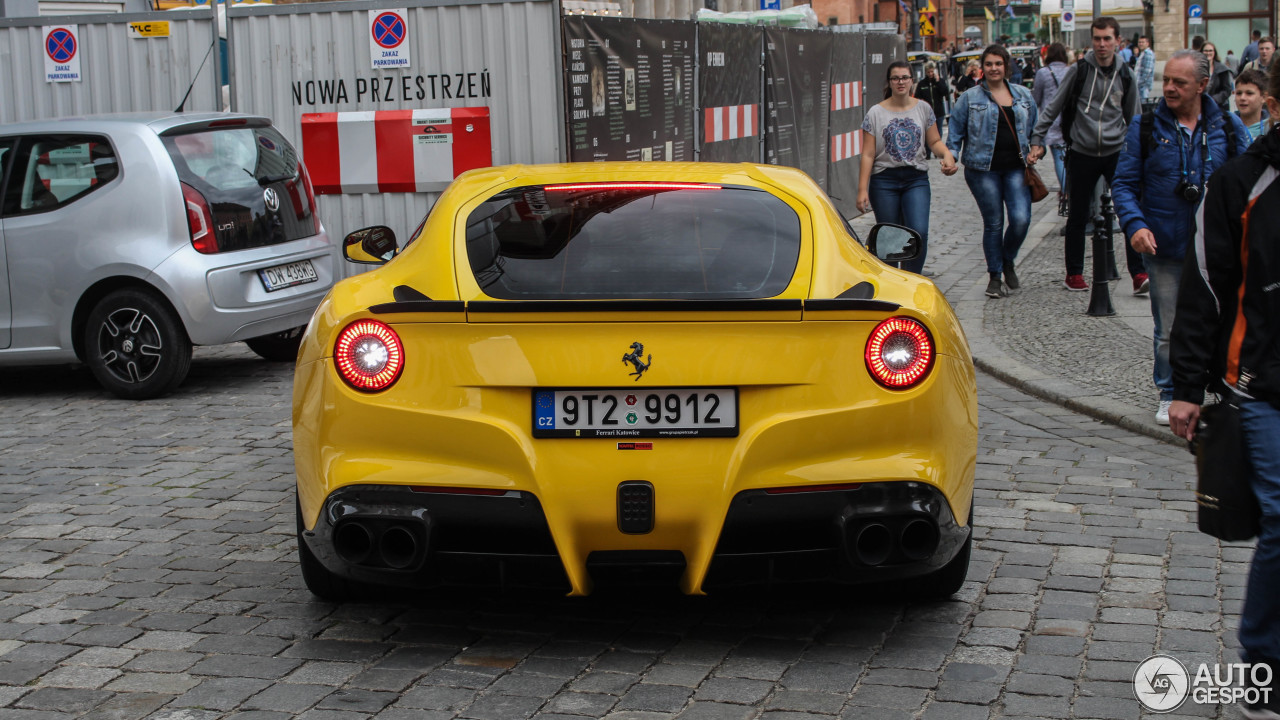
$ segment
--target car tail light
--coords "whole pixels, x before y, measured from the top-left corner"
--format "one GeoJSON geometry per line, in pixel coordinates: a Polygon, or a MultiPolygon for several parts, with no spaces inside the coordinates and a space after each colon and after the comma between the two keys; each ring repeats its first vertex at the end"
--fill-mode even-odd
{"type": "Polygon", "coordinates": [[[300,161],[298,164],[298,173],[302,180],[309,209],[312,217],[314,227],[314,231],[317,235],[321,229],[317,211],[315,197],[313,186],[308,173],[304,165],[300,161]]]}
{"type": "Polygon", "coordinates": [[[403,346],[397,334],[387,325],[379,321],[366,319],[357,321],[348,326],[339,334],[335,347],[335,362],[339,375],[354,389],[367,392],[377,392],[387,389],[398,379],[404,364],[403,346]]]}
{"type": "Polygon", "coordinates": [[[921,382],[928,374],[933,364],[935,354],[932,339],[924,325],[914,319],[906,317],[894,317],[881,322],[873,331],[866,345],[865,356],[867,368],[874,379],[886,388],[898,390],[907,389],[921,382]]]}
{"type": "Polygon", "coordinates": [[[211,254],[219,252],[216,236],[214,235],[211,209],[206,199],[200,192],[190,185],[182,182],[182,188],[192,246],[200,253],[211,254]]]}

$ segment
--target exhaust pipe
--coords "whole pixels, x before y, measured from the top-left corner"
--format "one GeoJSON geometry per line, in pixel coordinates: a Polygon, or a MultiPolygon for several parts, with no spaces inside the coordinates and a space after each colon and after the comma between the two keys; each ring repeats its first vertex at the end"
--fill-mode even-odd
{"type": "Polygon", "coordinates": [[[333,541],[335,550],[342,559],[353,564],[360,564],[366,561],[374,548],[373,536],[370,530],[364,523],[357,521],[347,521],[338,525],[334,532],[333,541]]]}
{"type": "Polygon", "coordinates": [[[910,560],[917,561],[926,559],[932,556],[937,549],[940,538],[938,529],[933,523],[923,519],[914,519],[904,525],[899,540],[903,554],[910,560]]]}
{"type": "Polygon", "coordinates": [[[389,567],[398,570],[408,568],[416,563],[419,553],[419,545],[418,540],[414,533],[403,525],[392,525],[383,532],[378,543],[379,556],[382,562],[389,567]]]}
{"type": "Polygon", "coordinates": [[[860,529],[854,542],[855,552],[858,561],[868,566],[877,566],[885,562],[891,555],[894,546],[892,534],[885,525],[878,523],[870,523],[860,529]]]}

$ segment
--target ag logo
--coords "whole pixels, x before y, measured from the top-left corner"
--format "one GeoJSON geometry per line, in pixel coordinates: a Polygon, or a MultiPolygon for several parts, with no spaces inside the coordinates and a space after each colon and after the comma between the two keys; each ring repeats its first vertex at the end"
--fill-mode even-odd
{"type": "Polygon", "coordinates": [[[1154,655],[1140,663],[1133,678],[1135,696],[1143,707],[1155,713],[1168,713],[1180,707],[1186,699],[1190,690],[1190,675],[1180,661],[1168,655],[1154,655]]]}
{"type": "Polygon", "coordinates": [[[277,192],[272,188],[269,187],[264,190],[263,195],[265,204],[268,210],[272,212],[278,211],[280,206],[280,201],[277,192]]]}

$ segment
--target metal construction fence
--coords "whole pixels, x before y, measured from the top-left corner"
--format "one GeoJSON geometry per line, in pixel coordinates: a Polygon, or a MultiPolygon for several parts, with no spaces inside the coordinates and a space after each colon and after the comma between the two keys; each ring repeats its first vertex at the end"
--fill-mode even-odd
{"type": "Polygon", "coordinates": [[[331,234],[340,235],[371,224],[388,224],[402,240],[416,227],[454,174],[474,165],[473,157],[483,157],[482,165],[563,161],[563,117],[559,78],[559,7],[553,0],[402,0],[396,3],[363,1],[234,7],[228,10],[231,110],[267,115],[301,152],[313,176],[337,178],[318,198],[319,215],[331,234]]]}
{"type": "Polygon", "coordinates": [[[184,108],[190,111],[208,111],[221,109],[221,84],[216,46],[218,35],[211,11],[202,9],[178,13],[165,12],[0,19],[0,116],[0,123],[97,113],[175,110],[189,92],[184,108]],[[60,59],[62,68],[74,65],[76,72],[54,72],[60,59]],[[163,27],[163,32],[143,32],[148,26],[163,27]]]}
{"type": "Polygon", "coordinates": [[[573,16],[562,19],[566,143],[570,161],[637,160],[760,162],[801,168],[825,189],[846,216],[859,214],[855,206],[862,148],[859,131],[867,103],[881,98],[887,64],[907,57],[901,36],[685,21],[573,16]]]}

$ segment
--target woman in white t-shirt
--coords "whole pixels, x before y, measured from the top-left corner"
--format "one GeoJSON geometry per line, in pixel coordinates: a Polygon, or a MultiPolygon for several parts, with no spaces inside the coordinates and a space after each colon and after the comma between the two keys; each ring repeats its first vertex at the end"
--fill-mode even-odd
{"type": "Polygon", "coordinates": [[[889,223],[910,227],[922,237],[921,250],[917,258],[901,264],[903,269],[918,273],[922,271],[926,257],[931,194],[927,170],[926,147],[940,157],[943,174],[952,175],[957,169],[955,159],[940,137],[934,112],[930,104],[913,97],[912,70],[907,62],[897,61],[888,66],[885,100],[869,108],[861,129],[864,135],[857,205],[862,212],[873,210],[877,223],[889,223]]]}

